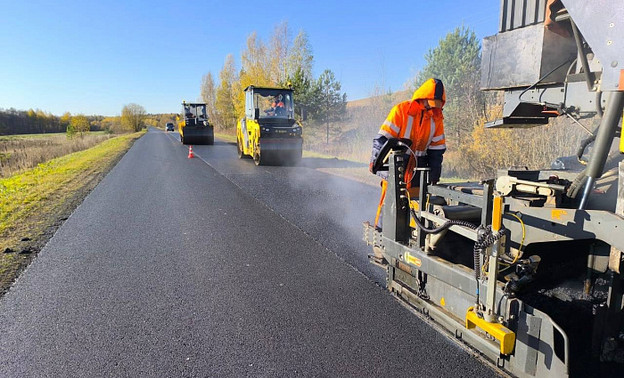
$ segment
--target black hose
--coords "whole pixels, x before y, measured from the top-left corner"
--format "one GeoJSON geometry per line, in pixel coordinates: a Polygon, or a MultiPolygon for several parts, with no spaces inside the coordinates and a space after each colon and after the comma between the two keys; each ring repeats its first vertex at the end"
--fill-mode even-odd
{"type": "Polygon", "coordinates": [[[585,51],[583,43],[583,38],[576,25],[573,20],[570,22],[578,52],[578,56],[580,59],[587,85],[588,91],[594,91],[594,81],[595,79],[593,74],[590,70],[589,65],[585,51]]]}
{"type": "Polygon", "coordinates": [[[574,59],[570,58],[559,65],[538,79],[536,82],[525,89],[518,95],[518,101],[533,104],[543,105],[542,103],[532,102],[522,101],[522,97],[526,92],[535,87],[543,80],[558,69],[564,65],[568,63],[571,63],[574,59]]]}
{"type": "Polygon", "coordinates": [[[588,145],[594,142],[596,133],[597,133],[597,129],[596,129],[593,134],[588,137],[581,142],[576,154],[578,161],[581,162],[583,161],[582,158],[588,145]]]}
{"type": "Polygon", "coordinates": [[[479,226],[477,234],[477,240],[474,245],[473,251],[474,269],[476,284],[476,303],[479,304],[480,292],[479,281],[481,268],[480,257],[484,252],[483,251],[505,235],[506,231],[503,227],[497,233],[493,233],[491,225],[485,226],[487,227],[479,226]]]}
{"type": "Polygon", "coordinates": [[[473,252],[474,266],[474,270],[476,282],[476,290],[477,304],[479,301],[479,282],[481,266],[480,261],[480,257],[484,252],[484,250],[493,244],[504,236],[507,231],[502,227],[498,232],[494,233],[492,230],[491,224],[485,227],[481,226],[478,227],[469,222],[458,220],[449,220],[437,228],[431,229],[424,226],[416,215],[416,214],[413,208],[410,210],[417,226],[425,233],[436,234],[454,225],[464,226],[473,230],[478,230],[477,235],[477,239],[474,245],[473,252]]]}
{"type": "Polygon", "coordinates": [[[479,227],[477,235],[477,240],[473,248],[473,255],[474,271],[477,287],[477,301],[478,303],[479,285],[479,280],[480,276],[481,264],[480,258],[481,250],[477,248],[477,242],[484,236],[486,232],[486,228],[482,227],[479,227]]]}
{"type": "Polygon", "coordinates": [[[410,209],[417,225],[423,232],[430,234],[436,234],[448,228],[453,225],[463,226],[474,230],[478,227],[469,222],[458,220],[449,220],[440,226],[436,228],[432,229],[427,228],[421,223],[414,210],[415,209],[410,209]]]}
{"type": "MultiPolygon", "coordinates": [[[[584,187],[585,183],[587,179],[587,168],[579,173],[568,188],[566,194],[568,197],[573,199],[577,197],[578,194],[582,187],[584,187]]],[[[613,152],[609,154],[605,163],[605,167],[607,167],[606,171],[613,163],[619,159],[620,155],[618,152],[613,152]]]]}
{"type": "Polygon", "coordinates": [[[580,190],[584,185],[587,179],[587,168],[585,168],[578,174],[568,188],[566,192],[566,195],[570,198],[574,199],[577,197],[578,193],[580,190]]]}
{"type": "Polygon", "coordinates": [[[481,252],[493,244],[504,236],[506,231],[503,227],[498,232],[494,233],[490,225],[485,227],[481,227],[478,233],[477,241],[475,243],[474,247],[474,251],[478,251],[481,252]],[[481,232],[482,229],[485,232],[481,232]]]}
{"type": "Polygon", "coordinates": [[[602,117],[603,116],[603,112],[601,104],[602,96],[602,91],[598,90],[597,92],[596,90],[596,109],[598,116],[602,117]]]}

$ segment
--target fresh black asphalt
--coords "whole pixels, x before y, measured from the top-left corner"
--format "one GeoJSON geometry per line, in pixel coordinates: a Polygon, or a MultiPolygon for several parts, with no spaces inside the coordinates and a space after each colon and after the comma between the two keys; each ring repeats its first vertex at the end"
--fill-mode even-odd
{"type": "Polygon", "coordinates": [[[304,159],[301,167],[256,167],[251,160],[237,160],[235,146],[224,142],[193,148],[201,158],[187,159],[187,150],[172,135],[152,129],[139,140],[58,231],[0,302],[0,377],[88,377],[101,376],[144,377],[281,376],[478,377],[494,375],[485,365],[407,310],[382,287],[383,274],[365,260],[368,249],[361,240],[361,221],[372,218],[378,197],[377,188],[320,172],[321,160],[304,159]]]}

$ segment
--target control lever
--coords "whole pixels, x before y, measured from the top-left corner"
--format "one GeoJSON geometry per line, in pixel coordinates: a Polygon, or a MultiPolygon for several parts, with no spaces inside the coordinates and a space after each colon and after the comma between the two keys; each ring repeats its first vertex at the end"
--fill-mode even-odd
{"type": "Polygon", "coordinates": [[[371,172],[375,174],[379,171],[388,171],[388,166],[387,162],[388,156],[391,151],[398,151],[406,153],[411,146],[412,142],[410,139],[404,138],[392,138],[387,140],[385,144],[383,145],[372,166],[371,172]]]}

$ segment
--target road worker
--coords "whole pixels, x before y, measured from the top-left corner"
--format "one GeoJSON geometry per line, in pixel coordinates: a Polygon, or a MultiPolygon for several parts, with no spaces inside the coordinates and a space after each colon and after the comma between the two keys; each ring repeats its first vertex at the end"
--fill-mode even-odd
{"type": "MultiPolygon", "coordinates": [[[[385,142],[391,138],[409,138],[412,142],[412,150],[417,159],[410,153],[405,176],[405,180],[410,196],[414,197],[418,196],[419,178],[418,172],[414,172],[415,167],[430,167],[430,182],[435,185],[440,179],[443,156],[446,149],[442,111],[446,98],[445,91],[442,81],[438,79],[430,78],[415,91],[411,99],[395,105],[390,112],[373,141],[373,146],[370,167],[372,171],[373,164],[385,142]]],[[[387,185],[387,172],[377,172],[382,178],[382,193],[375,221],[375,226],[380,227],[380,216],[387,185]]]]}
{"type": "Polygon", "coordinates": [[[194,118],[195,116],[191,110],[191,108],[187,106],[185,106],[185,114],[186,118],[194,118]]]}
{"type": "Polygon", "coordinates": [[[285,109],[284,108],[283,96],[284,95],[280,94],[277,96],[273,97],[273,99],[269,108],[265,110],[265,113],[270,116],[278,116],[282,115],[285,109]]]}
{"type": "Polygon", "coordinates": [[[283,99],[283,95],[279,94],[274,100],[273,104],[272,105],[274,115],[279,116],[283,115],[285,110],[284,105],[283,99]]]}

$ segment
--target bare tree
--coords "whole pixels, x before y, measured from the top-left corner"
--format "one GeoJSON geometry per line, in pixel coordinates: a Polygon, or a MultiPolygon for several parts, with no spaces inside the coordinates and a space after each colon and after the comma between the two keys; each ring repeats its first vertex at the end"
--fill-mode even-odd
{"type": "Polygon", "coordinates": [[[288,28],[288,23],[285,21],[275,27],[271,38],[270,49],[270,69],[271,67],[270,75],[271,81],[275,84],[284,83],[288,75],[287,64],[287,59],[289,55],[289,49],[291,44],[290,39],[290,32],[288,28]]]}
{"type": "Polygon", "coordinates": [[[206,103],[207,107],[208,115],[211,120],[216,120],[216,112],[215,108],[216,102],[216,89],[214,80],[211,71],[202,77],[201,92],[202,101],[206,103]]]}
{"type": "Polygon", "coordinates": [[[303,77],[308,80],[312,80],[312,69],[314,61],[311,47],[306,32],[302,29],[294,39],[292,48],[288,50],[287,65],[287,76],[292,77],[298,69],[303,73],[303,77]]]}
{"type": "Polygon", "coordinates": [[[123,107],[121,117],[121,123],[123,128],[127,130],[134,131],[140,131],[144,126],[144,120],[146,115],[146,111],[142,106],[137,104],[131,103],[123,107]]]}

